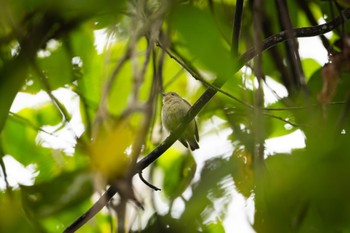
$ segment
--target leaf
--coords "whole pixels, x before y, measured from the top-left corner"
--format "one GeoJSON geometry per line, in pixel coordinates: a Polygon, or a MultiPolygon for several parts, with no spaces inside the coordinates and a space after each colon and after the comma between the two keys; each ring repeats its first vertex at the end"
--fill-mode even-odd
{"type": "MultiPolygon", "coordinates": [[[[30,164],[34,164],[38,175],[36,175],[36,180],[46,180],[50,179],[66,168],[59,163],[63,160],[57,160],[59,157],[65,161],[65,156],[63,152],[58,151],[54,151],[50,148],[45,148],[39,145],[36,140],[38,133],[38,129],[32,126],[35,125],[35,121],[32,122],[28,121],[18,120],[15,116],[11,116],[6,123],[2,136],[2,146],[5,154],[9,154],[19,162],[25,166],[30,164]]],[[[36,119],[35,112],[28,109],[23,109],[20,113],[25,115],[31,119],[36,119]]]]}
{"type": "Polygon", "coordinates": [[[289,134],[293,132],[303,125],[296,121],[295,112],[298,111],[302,111],[301,109],[297,110],[292,108],[298,106],[286,106],[286,101],[288,102],[287,98],[284,98],[266,107],[274,110],[264,111],[264,117],[266,125],[265,126],[268,133],[268,138],[283,136],[289,134]]]}
{"type": "Polygon", "coordinates": [[[50,126],[58,125],[62,120],[62,118],[56,106],[54,106],[51,102],[47,102],[38,108],[35,109],[31,108],[26,108],[17,113],[17,115],[23,117],[23,120],[27,120],[28,122],[27,121],[28,126],[32,126],[31,125],[39,127],[46,125],[52,125],[50,126]]]}
{"type": "Polygon", "coordinates": [[[30,186],[21,186],[22,201],[25,209],[36,218],[43,218],[52,216],[62,211],[68,210],[81,203],[91,196],[93,191],[92,179],[92,175],[83,170],[77,170],[72,172],[63,173],[49,181],[44,182],[30,186]]]}
{"type": "Polygon", "coordinates": [[[227,77],[232,76],[232,70],[233,62],[230,56],[229,47],[225,45],[221,34],[208,10],[201,9],[189,5],[185,6],[180,6],[174,9],[170,18],[170,25],[175,29],[178,34],[177,40],[181,41],[181,47],[187,51],[188,61],[196,60],[208,70],[220,77],[227,77]]]}
{"type": "Polygon", "coordinates": [[[9,119],[6,123],[5,127],[2,133],[2,140],[4,152],[9,154],[15,158],[18,161],[24,165],[28,165],[35,162],[40,150],[35,141],[37,135],[37,131],[30,127],[28,127],[22,123],[9,119]]]}
{"type": "Polygon", "coordinates": [[[11,197],[2,192],[0,194],[0,228],[1,232],[10,232],[8,233],[17,232],[24,232],[31,233],[38,232],[38,229],[36,229],[27,217],[22,210],[22,208],[18,193],[12,193],[11,197]]]}
{"type": "Polygon", "coordinates": [[[235,185],[237,189],[244,197],[248,198],[252,193],[254,186],[254,178],[253,161],[253,157],[251,153],[250,153],[245,149],[235,149],[232,154],[231,158],[235,166],[233,170],[233,178],[235,182],[235,185]]]}
{"type": "Polygon", "coordinates": [[[220,158],[214,158],[206,161],[200,175],[201,179],[191,185],[193,194],[190,199],[186,201],[185,209],[179,220],[185,225],[196,226],[195,222],[208,222],[212,223],[211,219],[215,216],[219,216],[220,220],[226,217],[228,205],[231,199],[231,188],[233,188],[232,181],[232,170],[234,170],[236,165],[231,160],[220,158]],[[220,207],[214,204],[216,200],[220,200],[220,207]]]}
{"type": "Polygon", "coordinates": [[[305,59],[303,59],[302,62],[303,71],[304,71],[306,79],[309,80],[311,78],[312,74],[314,74],[317,70],[321,68],[321,66],[318,62],[313,59],[309,58],[305,59]]]}
{"type": "Polygon", "coordinates": [[[209,233],[224,233],[226,232],[222,222],[220,221],[216,221],[218,222],[211,222],[211,223],[204,226],[204,231],[202,232],[209,233]]]}
{"type": "Polygon", "coordinates": [[[8,61],[2,61],[0,64],[0,100],[1,98],[0,105],[0,132],[2,131],[4,126],[12,103],[15,97],[21,86],[24,81],[27,74],[28,65],[24,58],[21,57],[17,57],[13,59],[8,61]]]}
{"type": "Polygon", "coordinates": [[[41,53],[45,54],[37,58],[37,64],[40,70],[41,71],[37,71],[32,65],[30,68],[26,80],[27,86],[26,84],[21,90],[30,93],[36,93],[43,89],[46,90],[46,88],[41,79],[46,78],[50,89],[54,90],[64,86],[65,84],[69,84],[74,81],[73,76],[73,66],[71,62],[71,58],[63,46],[59,42],[55,41],[55,45],[54,48],[42,50],[41,53]]]}
{"type": "Polygon", "coordinates": [[[194,159],[192,154],[181,154],[174,150],[170,149],[163,156],[158,159],[157,164],[159,168],[163,171],[164,177],[162,183],[162,189],[164,190],[164,194],[172,201],[178,197],[182,195],[182,194],[187,188],[191,182],[194,176],[196,169],[196,163],[194,159]]]}

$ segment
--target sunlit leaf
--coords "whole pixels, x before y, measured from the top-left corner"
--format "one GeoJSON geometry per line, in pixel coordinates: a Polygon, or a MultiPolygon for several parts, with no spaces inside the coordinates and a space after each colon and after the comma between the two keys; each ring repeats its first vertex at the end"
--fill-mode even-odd
{"type": "MultiPolygon", "coordinates": [[[[28,127],[33,126],[37,126],[38,128],[45,125],[55,125],[59,124],[62,120],[61,114],[60,113],[56,106],[55,106],[51,103],[47,103],[36,109],[31,108],[27,108],[21,110],[21,111],[17,113],[17,115],[23,117],[23,124],[27,123],[28,127]]],[[[19,119],[17,118],[17,120],[21,120],[19,119]]]]}
{"type": "Polygon", "coordinates": [[[303,69],[305,76],[307,79],[308,80],[312,75],[313,74],[319,69],[320,69],[320,64],[318,63],[313,59],[309,59],[311,58],[307,59],[303,59],[302,61],[303,69]]]}
{"type": "Polygon", "coordinates": [[[39,150],[38,146],[35,141],[37,134],[37,130],[23,124],[23,123],[12,120],[9,119],[6,124],[4,129],[2,133],[2,139],[3,147],[4,151],[14,157],[18,161],[24,165],[27,165],[31,163],[34,163],[38,155],[39,150]]]}

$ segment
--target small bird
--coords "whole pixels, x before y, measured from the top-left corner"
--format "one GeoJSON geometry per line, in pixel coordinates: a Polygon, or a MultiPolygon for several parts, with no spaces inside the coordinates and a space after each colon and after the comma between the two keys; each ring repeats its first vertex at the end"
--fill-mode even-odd
{"type": "MultiPolygon", "coordinates": [[[[164,127],[170,132],[174,131],[176,128],[182,121],[185,116],[189,110],[191,106],[187,101],[174,92],[167,93],[162,93],[163,97],[162,120],[164,127]]],[[[194,118],[188,125],[178,140],[186,147],[191,149],[193,151],[200,148],[198,144],[199,139],[198,130],[196,122],[194,118]]]]}

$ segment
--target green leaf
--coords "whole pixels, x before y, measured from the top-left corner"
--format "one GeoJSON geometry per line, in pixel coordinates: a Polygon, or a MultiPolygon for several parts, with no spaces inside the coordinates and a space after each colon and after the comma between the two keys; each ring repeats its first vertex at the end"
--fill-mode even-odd
{"type": "Polygon", "coordinates": [[[46,125],[51,125],[51,126],[59,124],[62,120],[62,117],[57,108],[57,107],[50,102],[47,102],[36,109],[30,108],[26,108],[17,113],[17,116],[23,117],[23,123],[27,123],[29,127],[30,126],[35,126],[39,128],[40,127],[46,125]]]}
{"type": "Polygon", "coordinates": [[[243,196],[247,198],[252,194],[254,187],[254,178],[253,161],[253,157],[251,153],[245,149],[235,149],[231,157],[231,160],[235,165],[232,169],[233,178],[235,182],[235,185],[237,189],[243,196]]]}
{"type": "Polygon", "coordinates": [[[162,169],[164,175],[162,187],[164,193],[171,201],[174,200],[181,195],[186,189],[189,185],[192,180],[196,170],[196,164],[192,154],[180,154],[179,152],[170,149],[165,153],[167,154],[163,156],[157,161],[158,167],[162,169]]]}
{"type": "Polygon", "coordinates": [[[264,118],[266,130],[268,134],[268,138],[270,138],[282,136],[289,134],[293,132],[297,129],[302,126],[297,122],[294,113],[299,110],[293,110],[293,106],[289,108],[285,103],[286,103],[286,99],[282,99],[278,101],[266,107],[270,109],[272,109],[268,111],[264,111],[264,118]]]}
{"type": "Polygon", "coordinates": [[[28,127],[22,123],[14,120],[9,119],[6,123],[5,127],[2,133],[2,140],[4,152],[11,155],[18,161],[24,165],[28,165],[36,161],[36,157],[39,153],[40,150],[35,141],[38,131],[30,127],[28,127]]]}
{"type": "Polygon", "coordinates": [[[177,40],[181,41],[181,45],[178,47],[185,49],[187,53],[188,60],[192,61],[194,60],[203,66],[208,70],[220,77],[227,77],[232,76],[232,69],[233,63],[231,57],[230,58],[229,46],[224,43],[222,36],[209,10],[196,8],[192,6],[178,6],[172,13],[170,19],[170,24],[176,31],[178,35],[177,40]]]}
{"type": "Polygon", "coordinates": [[[0,192],[0,228],[1,232],[6,232],[10,233],[21,232],[34,233],[39,231],[35,228],[33,223],[28,218],[22,209],[21,202],[17,191],[11,194],[14,195],[8,195],[4,193],[0,192]]]}
{"type": "Polygon", "coordinates": [[[29,213],[37,218],[42,218],[54,215],[62,211],[68,210],[81,203],[91,196],[93,191],[92,178],[91,174],[83,170],[76,170],[76,171],[64,173],[52,179],[52,180],[31,186],[21,186],[22,199],[24,207],[29,213]]]}
{"type": "MultiPolygon", "coordinates": [[[[19,119],[15,116],[11,116],[6,123],[2,136],[2,146],[5,154],[9,154],[19,162],[25,166],[32,164],[36,165],[36,170],[38,173],[36,180],[47,180],[58,174],[65,169],[57,159],[62,155],[61,159],[67,156],[64,153],[59,151],[55,151],[50,148],[45,148],[39,145],[36,140],[39,128],[36,128],[35,124],[29,120],[19,119]]],[[[26,108],[22,113],[28,114],[37,113],[26,108]]],[[[33,115],[26,115],[35,120],[35,114],[33,115]]]]}
{"type": "Polygon", "coordinates": [[[310,79],[313,74],[321,67],[319,63],[313,59],[309,58],[307,59],[303,59],[302,62],[303,70],[305,74],[305,76],[307,80],[310,79]]]}

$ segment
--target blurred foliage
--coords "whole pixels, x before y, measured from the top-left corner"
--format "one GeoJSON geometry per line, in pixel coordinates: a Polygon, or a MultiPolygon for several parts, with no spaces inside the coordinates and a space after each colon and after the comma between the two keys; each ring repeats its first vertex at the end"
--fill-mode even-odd
{"type": "MultiPolygon", "coordinates": [[[[236,57],[231,57],[231,41],[236,2],[231,0],[218,1],[100,0],[66,0],[56,1],[34,0],[0,0],[0,232],[61,232],[89,209],[104,190],[116,180],[119,194],[101,211],[77,232],[200,232],[215,233],[239,231],[239,226],[231,224],[232,208],[236,199],[253,200],[254,208],[251,225],[251,232],[350,232],[350,203],[348,198],[350,170],[350,87],[350,65],[349,22],[335,29],[327,37],[321,36],[323,45],[308,48],[328,55],[329,62],[325,65],[312,58],[297,59],[288,43],[281,43],[262,53],[262,63],[251,61],[236,73],[232,73],[236,57]],[[159,158],[143,175],[161,188],[161,192],[153,192],[145,185],[132,183],[131,178],[134,162],[156,147],[167,134],[161,130],[160,113],[161,104],[160,92],[176,91],[193,104],[215,78],[228,78],[221,92],[217,94],[198,115],[201,148],[193,154],[176,143],[159,158]],[[304,134],[306,145],[289,153],[271,152],[265,146],[266,140],[289,135],[298,130],[304,134]],[[23,171],[14,171],[15,167],[7,158],[12,158],[32,175],[24,181],[15,180],[23,171]],[[145,210],[141,211],[126,199],[142,200],[145,210]],[[296,62],[301,66],[305,80],[293,67],[296,62]],[[224,132],[229,132],[229,137],[222,142],[217,139],[224,132]],[[188,69],[197,74],[197,81],[189,74],[188,69]]],[[[265,1],[261,8],[256,9],[257,0],[244,1],[241,35],[239,39],[238,54],[242,54],[254,45],[255,38],[265,38],[286,29],[282,21],[287,18],[294,28],[313,26],[318,22],[330,21],[349,5],[349,1],[303,1],[265,1]],[[290,16],[281,14],[282,8],[277,2],[285,2],[290,16]]]]}

